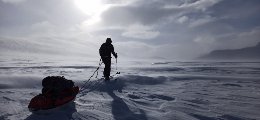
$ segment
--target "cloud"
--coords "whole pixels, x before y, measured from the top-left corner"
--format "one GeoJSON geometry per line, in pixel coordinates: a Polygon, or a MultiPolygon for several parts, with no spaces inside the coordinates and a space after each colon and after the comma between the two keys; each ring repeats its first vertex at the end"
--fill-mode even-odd
{"type": "Polygon", "coordinates": [[[128,41],[130,42],[117,42],[114,44],[115,50],[120,55],[125,57],[138,58],[145,58],[153,56],[153,52],[154,50],[153,46],[140,42],[128,41]]]}
{"type": "Polygon", "coordinates": [[[193,8],[205,11],[206,9],[216,4],[217,3],[218,3],[223,0],[199,0],[195,2],[190,4],[185,4],[179,7],[188,8],[193,8]]]}
{"type": "Polygon", "coordinates": [[[153,6],[138,6],[130,5],[128,6],[118,6],[112,7],[106,11],[101,15],[101,17],[104,21],[105,24],[109,26],[114,25],[123,25],[121,26],[135,24],[151,25],[156,23],[159,22],[173,12],[165,9],[161,9],[161,7],[152,5],[153,6]]]}
{"type": "Polygon", "coordinates": [[[208,53],[213,50],[228,49],[239,49],[241,48],[253,46],[259,43],[260,42],[259,37],[260,39],[260,31],[259,27],[257,27],[253,29],[248,31],[242,32],[236,33],[238,32],[232,32],[234,33],[229,32],[222,34],[217,35],[213,34],[211,35],[209,34],[199,35],[193,39],[194,45],[196,45],[198,48],[198,52],[199,50],[201,54],[206,53],[208,53]]]}
{"type": "Polygon", "coordinates": [[[1,0],[5,3],[20,3],[25,1],[27,0],[1,0]]]}
{"type": "Polygon", "coordinates": [[[180,44],[168,44],[154,45],[136,41],[131,41],[127,42],[118,42],[114,44],[115,50],[115,51],[119,53],[119,55],[125,57],[138,59],[151,58],[157,58],[176,59],[174,60],[183,59],[190,59],[195,58],[195,57],[200,55],[199,47],[194,47],[193,48],[194,44],[189,44],[184,47],[180,44]]]}
{"type": "Polygon", "coordinates": [[[260,39],[260,27],[255,27],[257,28],[243,32],[238,33],[240,34],[234,33],[228,33],[215,38],[217,39],[215,43],[216,47],[216,48],[221,49],[236,49],[246,47],[253,46],[260,42],[259,37],[260,39]],[[223,44],[224,43],[226,44],[223,44]]]}
{"type": "Polygon", "coordinates": [[[31,25],[31,30],[34,32],[50,32],[48,33],[54,32],[54,29],[57,29],[56,26],[47,21],[41,21],[43,22],[39,22],[31,25]]]}
{"type": "Polygon", "coordinates": [[[8,37],[10,38],[5,37],[1,37],[0,40],[0,54],[3,55],[12,56],[21,55],[32,56],[37,55],[35,56],[48,55],[54,56],[75,57],[98,57],[98,45],[91,42],[78,39],[69,38],[55,37],[45,37],[31,36],[29,37],[24,38],[18,37],[20,38],[14,37],[8,37]]]}
{"type": "Polygon", "coordinates": [[[200,10],[204,11],[208,8],[216,4],[217,3],[218,3],[223,0],[197,0],[193,2],[185,2],[184,4],[180,5],[171,5],[167,4],[169,5],[166,4],[164,7],[164,8],[171,9],[183,9],[191,11],[192,10],[200,10]]]}
{"type": "Polygon", "coordinates": [[[189,19],[187,16],[183,16],[179,18],[178,17],[177,21],[182,24],[183,23],[187,22],[189,19]]]}
{"type": "MultiPolygon", "coordinates": [[[[78,9],[72,1],[64,0],[55,1],[51,0],[42,0],[38,1],[32,0],[2,0],[0,6],[0,37],[5,38],[19,39],[19,45],[23,46],[21,41],[30,42],[35,42],[43,45],[51,46],[52,50],[66,48],[72,45],[74,49],[78,48],[83,51],[86,43],[92,52],[96,52],[100,44],[105,41],[105,37],[112,37],[114,43],[116,43],[115,48],[119,49],[127,56],[143,57],[144,56],[148,57],[159,56],[171,58],[187,58],[201,54],[215,49],[238,48],[246,47],[255,44],[259,41],[259,31],[260,22],[259,10],[260,0],[254,0],[190,0],[132,0],[128,1],[122,0],[107,0],[105,1],[110,7],[101,13],[97,20],[93,19],[78,9]],[[60,44],[60,47],[55,48],[53,44],[60,44]],[[17,3],[23,4],[5,4],[8,3],[17,3]],[[90,25],[91,20],[99,22],[94,22],[90,25]]],[[[16,39],[10,41],[17,43],[16,39]]]]}
{"type": "Polygon", "coordinates": [[[200,18],[199,19],[191,20],[191,22],[189,26],[192,27],[196,27],[202,25],[204,25],[208,23],[212,22],[216,19],[210,16],[205,16],[200,18]]]}
{"type": "Polygon", "coordinates": [[[126,30],[126,31],[122,33],[122,36],[131,38],[142,39],[150,39],[155,38],[161,33],[157,31],[155,31],[154,32],[153,27],[149,26],[146,26],[138,24],[133,24],[135,25],[130,25],[126,30]]]}

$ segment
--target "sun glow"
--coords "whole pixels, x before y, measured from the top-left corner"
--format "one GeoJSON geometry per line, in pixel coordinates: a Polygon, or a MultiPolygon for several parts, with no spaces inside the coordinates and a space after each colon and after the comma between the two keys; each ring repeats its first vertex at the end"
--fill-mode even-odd
{"type": "Polygon", "coordinates": [[[88,15],[93,15],[99,12],[101,12],[99,11],[103,9],[102,8],[104,5],[101,0],[75,0],[75,3],[78,8],[83,12],[88,15]]]}
{"type": "Polygon", "coordinates": [[[102,0],[74,0],[76,6],[84,13],[89,16],[89,19],[88,19],[83,23],[87,25],[92,25],[100,21],[101,20],[100,16],[102,12],[106,10],[109,6],[109,5],[103,3],[102,0]]]}

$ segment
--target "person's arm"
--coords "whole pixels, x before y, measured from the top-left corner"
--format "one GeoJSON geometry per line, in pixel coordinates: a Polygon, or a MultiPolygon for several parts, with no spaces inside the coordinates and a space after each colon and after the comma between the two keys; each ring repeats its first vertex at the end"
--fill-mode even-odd
{"type": "Polygon", "coordinates": [[[103,45],[104,44],[102,44],[99,50],[99,53],[102,58],[103,54],[102,52],[104,51],[102,51],[103,45]]]}
{"type": "Polygon", "coordinates": [[[116,55],[118,54],[114,52],[114,48],[112,44],[112,53],[115,58],[119,57],[116,55]]]}

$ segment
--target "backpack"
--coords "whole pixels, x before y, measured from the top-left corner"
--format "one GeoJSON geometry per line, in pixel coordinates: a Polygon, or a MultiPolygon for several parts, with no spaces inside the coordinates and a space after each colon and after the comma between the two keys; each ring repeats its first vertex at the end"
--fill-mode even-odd
{"type": "Polygon", "coordinates": [[[50,93],[54,95],[57,95],[62,91],[67,88],[71,88],[74,87],[74,82],[72,80],[68,80],[65,78],[63,77],[65,76],[49,76],[47,77],[42,80],[42,84],[43,88],[42,90],[42,94],[48,94],[50,93]]]}

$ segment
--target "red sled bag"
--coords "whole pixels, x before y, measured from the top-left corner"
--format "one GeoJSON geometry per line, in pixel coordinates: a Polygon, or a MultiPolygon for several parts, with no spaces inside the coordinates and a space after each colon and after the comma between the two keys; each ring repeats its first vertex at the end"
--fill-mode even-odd
{"type": "MultiPolygon", "coordinates": [[[[74,82],[72,87],[72,82],[70,79],[63,83],[69,83],[69,86],[64,84],[64,87],[58,87],[63,89],[59,89],[52,87],[48,86],[48,88],[43,88],[42,92],[44,92],[32,98],[28,106],[28,107],[31,112],[39,110],[45,110],[55,108],[59,106],[61,106],[71,101],[75,100],[76,96],[79,92],[79,88],[78,86],[74,86],[74,82]]],[[[51,82],[54,83],[55,83],[55,78],[60,78],[62,77],[52,76],[51,77],[51,82]]],[[[63,77],[65,81],[66,80],[63,76],[62,79],[63,77]]],[[[57,80],[60,82],[60,79],[57,80]]],[[[46,78],[45,80],[46,83],[46,78]]],[[[49,77],[45,77],[47,78],[49,77]]]]}

